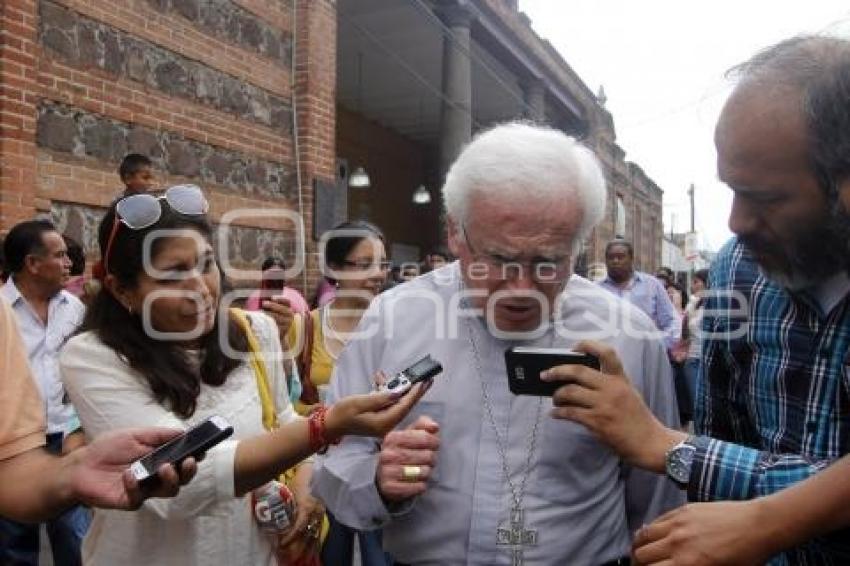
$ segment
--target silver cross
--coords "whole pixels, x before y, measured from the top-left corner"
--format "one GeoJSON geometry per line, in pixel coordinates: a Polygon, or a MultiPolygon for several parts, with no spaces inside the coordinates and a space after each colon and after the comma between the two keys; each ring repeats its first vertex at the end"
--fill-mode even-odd
{"type": "Polygon", "coordinates": [[[525,563],[523,554],[525,546],[537,545],[537,530],[524,529],[524,511],[518,507],[511,508],[510,519],[510,528],[497,528],[497,545],[502,546],[511,546],[512,562],[512,566],[521,566],[525,563]]]}

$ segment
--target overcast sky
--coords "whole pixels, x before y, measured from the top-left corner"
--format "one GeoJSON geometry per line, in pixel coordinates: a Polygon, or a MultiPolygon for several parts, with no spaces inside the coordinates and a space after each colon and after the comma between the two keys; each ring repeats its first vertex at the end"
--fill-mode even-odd
{"type": "Polygon", "coordinates": [[[519,0],[519,7],[531,18],[534,29],[554,46],[594,92],[603,84],[615,125],[618,143],[626,152],[626,159],[640,165],[664,190],[664,229],[669,233],[673,214],[676,232],[689,229],[689,208],[686,190],[691,182],[696,185],[696,226],[704,246],[717,250],[730,235],[727,224],[732,192],[717,180],[712,128],[731,87],[723,72],[763,47],[799,33],[827,31],[850,37],[850,3],[846,0],[716,0],[707,3],[676,0],[519,0]]]}

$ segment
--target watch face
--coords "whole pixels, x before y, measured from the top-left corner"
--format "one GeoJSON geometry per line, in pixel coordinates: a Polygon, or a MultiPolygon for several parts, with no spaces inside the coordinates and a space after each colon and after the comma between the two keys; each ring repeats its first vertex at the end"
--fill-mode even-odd
{"type": "Polygon", "coordinates": [[[684,463],[675,458],[670,463],[668,470],[669,475],[676,481],[683,484],[688,482],[690,473],[690,466],[685,465],[684,463]]]}
{"type": "Polygon", "coordinates": [[[668,455],[667,464],[667,473],[675,482],[686,485],[689,481],[693,458],[695,451],[695,447],[687,444],[683,444],[672,449],[668,455]]]}

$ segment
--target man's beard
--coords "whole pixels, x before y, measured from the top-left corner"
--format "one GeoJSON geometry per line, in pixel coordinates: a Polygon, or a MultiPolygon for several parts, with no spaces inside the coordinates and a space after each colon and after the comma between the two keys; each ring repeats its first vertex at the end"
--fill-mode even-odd
{"type": "Polygon", "coordinates": [[[755,257],[763,274],[776,283],[792,291],[798,291],[818,285],[841,271],[847,271],[850,266],[850,214],[838,202],[829,214],[797,231],[790,243],[785,249],[763,242],[757,237],[740,237],[741,242],[755,257]],[[759,259],[770,258],[768,263],[759,259]]]}

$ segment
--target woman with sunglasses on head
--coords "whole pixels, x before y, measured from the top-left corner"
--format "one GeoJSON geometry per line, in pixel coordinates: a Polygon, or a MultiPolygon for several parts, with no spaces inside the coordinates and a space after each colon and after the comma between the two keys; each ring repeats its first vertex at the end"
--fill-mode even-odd
{"type": "MultiPolygon", "coordinates": [[[[390,265],[386,258],[384,236],[376,226],[364,221],[352,221],[339,224],[322,236],[323,268],[325,276],[336,288],[334,299],[327,304],[311,311],[308,316],[297,316],[288,331],[287,340],[292,351],[299,353],[298,366],[302,381],[302,403],[297,404],[297,411],[307,415],[324,400],[323,392],[327,390],[337,358],[355,332],[363,314],[373,299],[383,288],[390,265]]],[[[349,566],[352,562],[354,534],[358,535],[362,565],[367,566],[383,566],[391,562],[383,552],[380,531],[357,532],[338,522],[330,515],[330,530],[322,548],[322,563],[336,566],[349,566]]]]}
{"type": "Polygon", "coordinates": [[[200,189],[193,186],[171,187],[164,196],[136,195],[119,200],[104,217],[98,234],[105,274],[102,289],[91,306],[80,334],[69,341],[61,358],[63,378],[88,435],[95,438],[117,428],[154,425],[187,428],[216,414],[233,424],[234,436],[208,451],[193,482],[176,499],[147,501],[137,514],[98,510],[82,550],[86,564],[271,565],[277,560],[273,540],[262,533],[244,496],[274,480],[280,473],[346,434],[382,436],[404,417],[422,390],[395,400],[383,393],[347,398],[304,419],[295,414],[288,400],[277,328],[269,317],[259,312],[249,314],[250,332],[221,302],[222,277],[211,244],[212,230],[206,216],[208,205],[200,189]],[[255,363],[264,363],[280,427],[266,433],[255,363]],[[260,355],[247,364],[239,354],[260,350],[260,355]]]}

